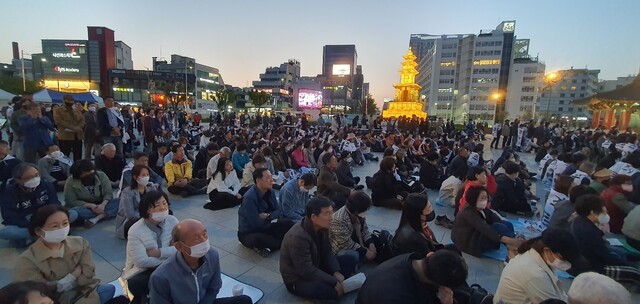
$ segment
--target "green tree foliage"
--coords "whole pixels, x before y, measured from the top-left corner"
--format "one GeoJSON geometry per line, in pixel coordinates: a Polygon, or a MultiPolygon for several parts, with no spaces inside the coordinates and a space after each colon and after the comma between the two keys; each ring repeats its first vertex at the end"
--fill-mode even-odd
{"type": "Polygon", "coordinates": [[[269,102],[271,98],[271,94],[267,93],[268,92],[254,90],[250,92],[249,91],[249,96],[254,106],[258,108],[258,112],[262,106],[269,102]]]}
{"type": "MultiPolygon", "coordinates": [[[[0,75],[0,89],[4,90],[10,93],[18,95],[25,91],[23,88],[22,77],[9,76],[5,75],[0,75]]],[[[28,80],[26,80],[26,92],[36,92],[41,90],[45,88],[40,84],[40,83],[28,80]]]]}
{"type": "Polygon", "coordinates": [[[217,90],[213,100],[217,103],[217,107],[221,114],[224,114],[227,110],[228,106],[235,102],[237,98],[237,95],[232,91],[228,90],[225,88],[219,88],[221,89],[217,90]]]}

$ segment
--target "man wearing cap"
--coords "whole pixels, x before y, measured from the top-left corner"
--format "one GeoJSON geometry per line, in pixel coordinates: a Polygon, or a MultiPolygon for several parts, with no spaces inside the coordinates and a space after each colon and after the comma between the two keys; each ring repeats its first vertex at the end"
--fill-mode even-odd
{"type": "Polygon", "coordinates": [[[597,191],[599,195],[603,190],[607,188],[608,181],[613,177],[614,173],[614,172],[606,168],[604,168],[597,171],[593,174],[593,179],[589,185],[589,187],[590,187],[597,191]]]}
{"type": "Polygon", "coordinates": [[[62,97],[64,105],[53,110],[54,123],[56,124],[58,130],[57,135],[60,150],[66,155],[69,156],[73,153],[73,160],[76,161],[82,159],[82,141],[84,137],[84,129],[85,121],[82,113],[73,109],[75,99],[70,95],[67,94],[62,97]]]}

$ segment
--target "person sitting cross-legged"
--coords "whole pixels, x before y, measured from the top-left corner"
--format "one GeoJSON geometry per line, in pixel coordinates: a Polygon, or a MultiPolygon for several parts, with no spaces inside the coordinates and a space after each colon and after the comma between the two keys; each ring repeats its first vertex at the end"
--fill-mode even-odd
{"type": "Polygon", "coordinates": [[[528,202],[526,196],[526,187],[523,181],[519,176],[520,172],[520,166],[514,162],[508,161],[503,164],[505,172],[504,174],[498,174],[496,177],[497,189],[492,202],[492,207],[496,210],[522,215],[526,217],[532,217],[533,213],[531,206],[528,202]]]}
{"type": "MultiPolygon", "coordinates": [[[[361,191],[356,191],[350,195],[345,206],[336,211],[331,225],[330,232],[331,243],[333,252],[341,259],[352,259],[356,261],[354,265],[368,261],[372,261],[376,258],[377,250],[373,241],[372,235],[367,225],[364,214],[370,208],[372,204],[371,198],[365,193],[361,191]]],[[[346,273],[355,272],[355,269],[344,269],[346,273]]]]}
{"type": "Polygon", "coordinates": [[[281,244],[285,234],[294,225],[293,221],[280,219],[281,213],[276,197],[273,191],[273,179],[268,169],[264,168],[259,168],[254,173],[254,181],[255,185],[246,192],[244,196],[238,212],[238,240],[246,247],[251,248],[260,255],[266,257],[273,251],[280,249],[281,244]],[[280,220],[276,222],[271,222],[276,219],[280,220]]]}
{"type": "Polygon", "coordinates": [[[157,185],[150,182],[150,177],[153,171],[148,167],[144,165],[135,165],[131,171],[132,179],[130,185],[123,190],[120,196],[120,202],[118,211],[116,217],[116,236],[122,239],[126,239],[131,226],[140,219],[139,207],[142,196],[151,191],[158,189],[157,185]]]}
{"type": "Polygon", "coordinates": [[[187,219],[177,224],[173,229],[171,242],[174,246],[177,252],[169,257],[152,273],[149,281],[150,303],[155,304],[192,304],[196,303],[209,304],[252,304],[251,298],[245,295],[236,296],[228,298],[216,298],[222,286],[221,270],[218,252],[210,246],[206,227],[199,220],[187,219]]]}
{"type": "Polygon", "coordinates": [[[172,236],[172,231],[178,223],[178,219],[169,214],[168,196],[161,191],[155,190],[146,194],[139,205],[139,213],[141,218],[132,225],[129,231],[127,242],[127,252],[123,276],[128,282],[128,288],[134,297],[132,303],[139,304],[143,304],[148,303],[147,298],[149,291],[148,285],[150,277],[153,272],[163,261],[176,254],[176,248],[171,244],[172,236]]]}
{"type": "MultiPolygon", "coordinates": [[[[29,225],[29,219],[34,213],[40,207],[52,204],[57,205],[61,204],[58,199],[53,184],[41,179],[37,168],[33,164],[27,163],[19,163],[15,168],[13,172],[13,182],[9,184],[0,197],[0,208],[2,215],[4,227],[0,228],[0,239],[8,239],[12,246],[19,248],[26,247],[31,240],[28,229],[29,225]]],[[[71,221],[76,220],[78,216],[77,212],[71,211],[69,215],[71,221]]]]}
{"type": "Polygon", "coordinates": [[[345,269],[354,270],[357,260],[344,254],[340,259],[332,252],[329,234],[329,229],[332,223],[333,209],[333,203],[326,197],[319,196],[311,199],[307,205],[306,216],[289,230],[283,240],[280,256],[280,271],[287,290],[293,294],[306,298],[322,300],[336,300],[344,293],[342,284],[346,276],[351,275],[345,269]]]}
{"type": "Polygon", "coordinates": [[[309,192],[317,183],[317,177],[312,173],[307,173],[295,179],[293,179],[287,182],[280,190],[279,194],[282,216],[287,219],[298,222],[305,216],[306,206],[310,198],[309,192]]]}
{"type": "Polygon", "coordinates": [[[95,163],[97,169],[105,173],[111,182],[112,187],[116,188],[119,186],[122,173],[126,165],[126,163],[123,157],[116,154],[116,146],[112,143],[104,144],[101,150],[101,154],[96,158],[95,163]]]}
{"type": "Polygon", "coordinates": [[[164,167],[165,176],[167,181],[168,191],[173,194],[177,194],[186,197],[199,194],[206,194],[206,180],[193,178],[191,161],[186,158],[184,148],[179,145],[175,145],[170,148],[173,154],[171,161],[167,162],[164,167]]]}
{"type": "Polygon", "coordinates": [[[46,155],[38,161],[39,172],[41,173],[42,179],[54,184],[56,191],[63,191],[66,181],[70,174],[70,168],[73,162],[72,160],[67,157],[62,153],[57,145],[52,145],[48,147],[46,155]]]}
{"type": "Polygon", "coordinates": [[[207,191],[209,195],[210,202],[204,205],[204,209],[218,210],[235,207],[242,202],[242,196],[239,192],[240,188],[240,182],[233,167],[232,160],[225,158],[220,158],[217,164],[217,168],[208,186],[207,191]]]}

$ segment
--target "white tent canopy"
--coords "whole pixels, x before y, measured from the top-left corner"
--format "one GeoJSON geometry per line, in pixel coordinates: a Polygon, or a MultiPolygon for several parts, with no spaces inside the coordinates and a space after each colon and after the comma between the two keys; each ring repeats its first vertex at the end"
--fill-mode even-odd
{"type": "Polygon", "coordinates": [[[0,90],[0,100],[7,101],[11,101],[15,95],[15,94],[10,93],[1,89],[0,90]]]}

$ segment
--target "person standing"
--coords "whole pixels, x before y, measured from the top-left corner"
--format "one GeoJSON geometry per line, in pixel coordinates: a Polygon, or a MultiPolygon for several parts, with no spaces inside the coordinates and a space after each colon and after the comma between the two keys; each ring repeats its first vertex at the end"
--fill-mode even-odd
{"type": "Polygon", "coordinates": [[[504,149],[506,145],[510,145],[510,136],[511,130],[509,124],[509,120],[505,120],[501,130],[501,134],[503,138],[502,147],[502,149],[504,149]]]}
{"type": "Polygon", "coordinates": [[[72,96],[67,94],[63,96],[64,106],[56,108],[54,111],[54,121],[58,129],[57,136],[60,149],[64,154],[70,156],[72,152],[74,162],[82,158],[82,140],[84,137],[84,130],[83,130],[85,123],[82,113],[74,110],[73,108],[74,100],[72,96]]]}
{"type": "Polygon", "coordinates": [[[97,118],[96,114],[98,107],[96,103],[90,103],[88,109],[90,110],[84,114],[84,119],[85,123],[84,130],[84,147],[85,145],[84,159],[91,159],[97,157],[101,148],[102,140],[101,142],[100,133],[97,122],[97,118]]]}
{"type": "Polygon", "coordinates": [[[501,125],[499,122],[495,122],[495,123],[492,129],[492,135],[493,139],[490,145],[491,148],[498,148],[499,140],[500,142],[501,129],[501,125]]]}
{"type": "Polygon", "coordinates": [[[113,143],[116,147],[117,154],[124,156],[123,151],[123,135],[125,132],[125,121],[120,111],[115,107],[113,98],[109,97],[104,97],[105,108],[100,108],[97,112],[97,123],[102,137],[103,143],[113,143]]]}
{"type": "Polygon", "coordinates": [[[51,137],[50,132],[55,130],[52,122],[47,117],[43,116],[38,104],[30,103],[24,108],[27,110],[27,114],[19,117],[19,124],[23,131],[24,137],[23,148],[24,146],[24,161],[35,164],[39,158],[40,154],[44,153],[48,146],[53,144],[51,137]]]}

